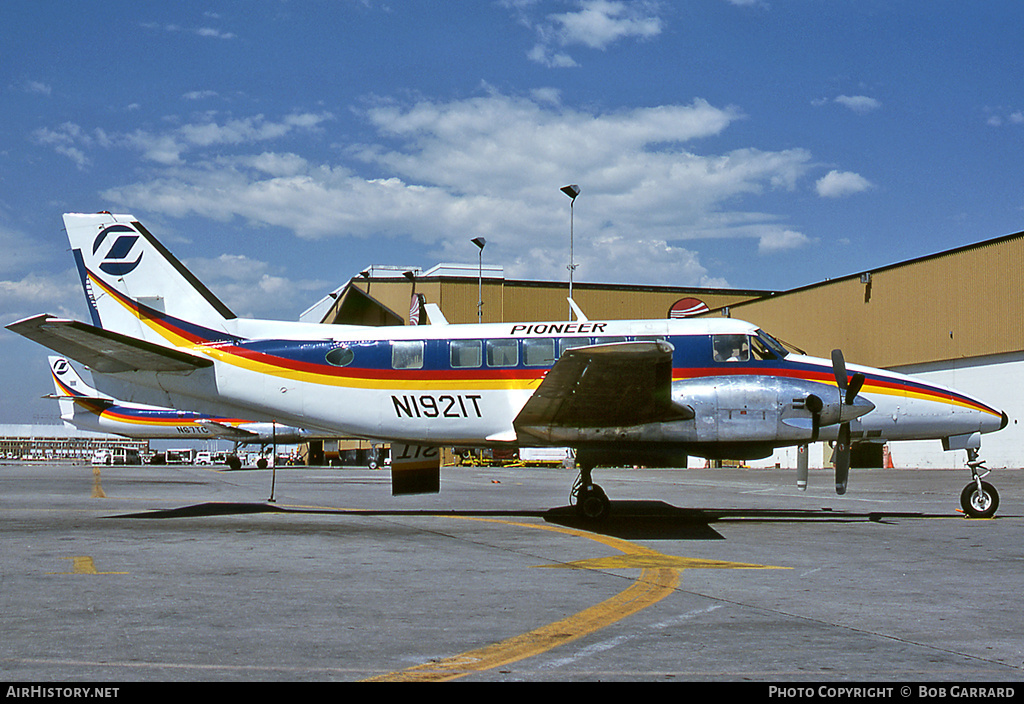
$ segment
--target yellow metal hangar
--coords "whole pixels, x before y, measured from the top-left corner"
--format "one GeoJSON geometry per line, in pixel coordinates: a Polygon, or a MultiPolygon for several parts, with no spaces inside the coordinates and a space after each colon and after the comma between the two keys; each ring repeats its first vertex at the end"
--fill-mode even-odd
{"type": "MultiPolygon", "coordinates": [[[[851,362],[912,373],[990,400],[1007,411],[1011,421],[1004,430],[984,437],[981,456],[990,468],[1024,466],[1024,430],[1017,421],[1024,413],[1024,231],[786,291],[776,291],[635,285],[574,283],[573,298],[591,321],[697,315],[730,316],[752,322],[806,353],[827,358],[833,348],[840,347],[851,362]]],[[[302,319],[316,322],[391,325],[431,323],[427,304],[433,304],[450,323],[570,320],[567,281],[507,280],[500,266],[443,263],[425,271],[411,267],[370,267],[306,311],[302,319]]],[[[937,442],[902,442],[890,448],[863,442],[855,454],[855,466],[964,467],[966,459],[964,452],[945,452],[937,442]]],[[[757,465],[795,467],[796,448],[788,448],[757,465]]],[[[810,449],[811,466],[827,466],[831,451],[820,444],[810,449]]]]}
{"type": "MultiPolygon", "coordinates": [[[[569,320],[571,312],[567,299],[567,282],[516,280],[506,279],[501,266],[479,266],[464,264],[439,264],[426,271],[411,267],[370,267],[302,314],[302,319],[311,322],[362,324],[410,324],[410,317],[422,325],[429,322],[423,303],[436,304],[449,323],[534,322],[569,320]]],[[[698,313],[772,295],[771,291],[611,284],[592,284],[575,282],[572,297],[591,320],[663,318],[673,313],[673,305],[680,315],[698,313]]]]}

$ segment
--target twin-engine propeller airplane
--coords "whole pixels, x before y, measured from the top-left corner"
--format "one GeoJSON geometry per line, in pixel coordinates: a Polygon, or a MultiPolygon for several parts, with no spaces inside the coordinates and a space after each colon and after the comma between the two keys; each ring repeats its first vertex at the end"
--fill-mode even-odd
{"type": "MultiPolygon", "coordinates": [[[[319,431],[392,442],[392,491],[397,494],[439,490],[438,446],[564,446],[574,448],[580,475],[572,495],[580,514],[599,518],[609,513],[610,501],[592,479],[593,468],[603,465],[681,466],[686,456],[748,459],[768,457],[775,448],[834,440],[836,490],[846,492],[852,443],[941,438],[946,449],[966,449],[973,478],[961,496],[964,510],[970,516],[992,516],[999,499],[977,457],[981,434],[1001,429],[1008,422],[1004,412],[962,393],[881,369],[847,366],[838,350],[830,361],[793,353],[756,326],[732,318],[592,321],[578,314],[577,321],[433,325],[380,328],[237,318],[131,215],[64,214],[64,222],[92,316],[92,324],[40,314],[7,327],[91,368],[96,386],[119,399],[211,413],[272,419],[319,431]]],[[[805,463],[798,470],[798,482],[807,483],[805,463]]]]}
{"type": "MultiPolygon", "coordinates": [[[[57,356],[49,356],[49,362],[55,393],[48,396],[57,400],[60,405],[61,418],[65,423],[82,430],[115,434],[137,439],[220,439],[232,441],[236,447],[257,444],[264,448],[278,444],[294,444],[325,437],[307,430],[271,422],[258,422],[135,403],[122,402],[105,395],[88,385],[67,359],[57,356]]],[[[228,458],[229,466],[239,468],[242,464],[236,455],[228,458]]]]}

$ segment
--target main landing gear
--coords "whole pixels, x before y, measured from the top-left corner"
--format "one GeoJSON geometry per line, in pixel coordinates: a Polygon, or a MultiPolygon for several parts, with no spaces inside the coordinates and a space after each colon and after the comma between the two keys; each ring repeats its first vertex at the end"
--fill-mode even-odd
{"type": "Polygon", "coordinates": [[[598,521],[606,518],[610,512],[610,501],[602,488],[592,482],[593,465],[587,464],[579,464],[580,473],[573,487],[571,494],[571,499],[577,513],[582,518],[598,521]]]}
{"type": "Polygon", "coordinates": [[[961,506],[966,516],[973,518],[989,518],[993,516],[998,508],[999,500],[998,493],[991,484],[981,480],[991,472],[984,467],[984,461],[978,459],[978,449],[967,448],[968,465],[972,473],[972,481],[962,490],[960,498],[961,506]]]}

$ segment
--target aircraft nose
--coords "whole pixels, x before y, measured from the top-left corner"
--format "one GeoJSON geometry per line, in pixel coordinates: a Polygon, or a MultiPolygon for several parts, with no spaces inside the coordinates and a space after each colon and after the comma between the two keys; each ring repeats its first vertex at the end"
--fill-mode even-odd
{"type": "Polygon", "coordinates": [[[1000,430],[1004,429],[1008,424],[1009,419],[1007,414],[1004,410],[1001,414],[1001,421],[1000,430]]]}

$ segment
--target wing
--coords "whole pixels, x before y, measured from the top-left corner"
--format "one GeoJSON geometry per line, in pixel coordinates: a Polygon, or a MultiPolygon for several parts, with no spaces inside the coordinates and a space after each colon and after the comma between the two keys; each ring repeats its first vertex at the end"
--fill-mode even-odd
{"type": "Polygon", "coordinates": [[[671,397],[672,345],[664,341],[603,344],[569,349],[556,362],[513,422],[518,435],[545,437],[549,428],[597,428],[624,427],[694,418],[692,409],[673,402],[671,397]]]}
{"type": "Polygon", "coordinates": [[[213,366],[213,360],[186,352],[154,344],[77,321],[59,318],[44,314],[10,324],[7,328],[101,373],[114,373],[132,371],[164,371],[183,372],[213,366]]]}

